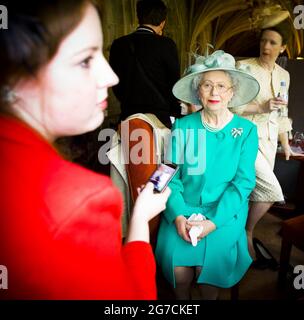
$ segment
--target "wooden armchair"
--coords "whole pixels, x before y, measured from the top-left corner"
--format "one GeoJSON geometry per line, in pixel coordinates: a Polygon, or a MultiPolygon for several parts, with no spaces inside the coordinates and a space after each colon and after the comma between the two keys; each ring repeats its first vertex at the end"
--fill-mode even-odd
{"type": "MultiPolygon", "coordinates": [[[[129,133],[122,144],[123,149],[126,161],[127,161],[126,168],[127,173],[130,192],[133,205],[138,195],[137,188],[147,183],[148,180],[157,167],[155,152],[155,145],[154,138],[153,129],[150,124],[143,120],[136,118],[128,121],[129,127],[129,133]],[[138,129],[143,129],[149,137],[148,141],[145,139],[141,141],[132,141],[130,138],[133,132],[138,129]],[[139,156],[143,162],[137,164],[133,162],[131,158],[134,154],[135,146],[141,142],[142,149],[141,147],[139,156]]],[[[153,248],[155,248],[157,235],[159,224],[160,218],[160,214],[153,219],[149,222],[150,230],[150,241],[153,248]]]]}

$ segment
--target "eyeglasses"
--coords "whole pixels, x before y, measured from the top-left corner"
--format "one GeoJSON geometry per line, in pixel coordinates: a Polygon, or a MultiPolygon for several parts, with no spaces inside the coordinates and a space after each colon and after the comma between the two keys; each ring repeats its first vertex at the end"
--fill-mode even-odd
{"type": "Polygon", "coordinates": [[[218,93],[221,94],[225,93],[230,89],[234,87],[232,86],[228,87],[226,84],[222,83],[213,84],[213,83],[209,81],[205,81],[200,84],[200,89],[201,87],[202,91],[208,93],[215,88],[218,93]]]}

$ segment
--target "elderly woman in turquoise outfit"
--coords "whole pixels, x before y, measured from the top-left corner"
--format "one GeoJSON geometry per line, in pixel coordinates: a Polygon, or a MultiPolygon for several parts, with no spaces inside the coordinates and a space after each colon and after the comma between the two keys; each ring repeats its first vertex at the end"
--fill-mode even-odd
{"type": "Polygon", "coordinates": [[[188,68],[186,75],[175,84],[173,92],[177,98],[191,104],[203,106],[203,110],[175,120],[166,159],[179,165],[179,170],[169,185],[172,192],[161,220],[156,249],[156,258],[165,276],[174,288],[177,299],[189,299],[191,284],[195,278],[199,286],[202,299],[217,299],[220,288],[228,288],[240,281],[252,262],[248,249],[245,227],[247,218],[249,196],[255,186],[255,163],[258,147],[257,126],[251,122],[232,113],[229,108],[243,105],[255,98],[259,91],[259,84],[247,71],[236,69],[234,57],[220,50],[207,57],[198,56],[194,64],[188,68]],[[194,212],[196,218],[200,218],[200,222],[192,220],[194,212]],[[197,233],[192,233],[195,228],[197,233]]]}

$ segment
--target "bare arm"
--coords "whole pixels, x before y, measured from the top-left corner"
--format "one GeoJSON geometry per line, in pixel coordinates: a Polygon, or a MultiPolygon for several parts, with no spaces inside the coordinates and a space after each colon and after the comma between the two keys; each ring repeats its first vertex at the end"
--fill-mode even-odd
{"type": "Polygon", "coordinates": [[[246,105],[242,112],[242,115],[252,115],[256,114],[269,113],[273,111],[277,110],[283,106],[281,105],[286,105],[286,103],[283,99],[279,98],[274,98],[269,100],[262,104],[257,103],[259,102],[253,101],[246,105]]]}
{"type": "Polygon", "coordinates": [[[146,186],[140,193],[135,203],[134,209],[132,215],[129,228],[129,232],[126,241],[127,243],[133,241],[140,241],[149,242],[149,221],[166,208],[166,203],[171,192],[168,186],[163,193],[156,194],[152,192],[154,187],[150,181],[146,186]]]}
{"type": "Polygon", "coordinates": [[[290,156],[300,156],[304,157],[304,154],[297,153],[292,151],[292,150],[289,144],[288,133],[289,132],[279,133],[279,140],[281,144],[284,151],[286,160],[289,160],[290,156]]]}

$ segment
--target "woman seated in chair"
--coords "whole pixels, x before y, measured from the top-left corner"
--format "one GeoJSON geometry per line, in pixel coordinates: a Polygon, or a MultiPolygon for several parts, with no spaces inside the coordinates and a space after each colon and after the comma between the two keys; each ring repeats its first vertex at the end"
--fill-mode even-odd
{"type": "Polygon", "coordinates": [[[166,277],[174,287],[177,299],[189,299],[191,282],[196,278],[203,299],[217,299],[220,287],[225,288],[232,287],[242,278],[252,262],[248,249],[245,227],[247,218],[249,196],[255,185],[255,163],[258,147],[257,131],[255,124],[232,113],[228,108],[242,105],[252,100],[259,93],[259,85],[255,78],[244,71],[235,68],[235,59],[223,51],[217,51],[207,57],[198,57],[195,64],[189,67],[187,74],[174,85],[173,92],[177,98],[191,104],[203,106],[203,110],[176,120],[172,129],[171,144],[167,154],[168,160],[179,165],[179,170],[169,185],[172,191],[162,218],[156,248],[156,257],[166,277]],[[192,221],[188,219],[193,213],[200,214],[202,221],[192,221]],[[192,230],[199,230],[196,238],[192,230]]]}

